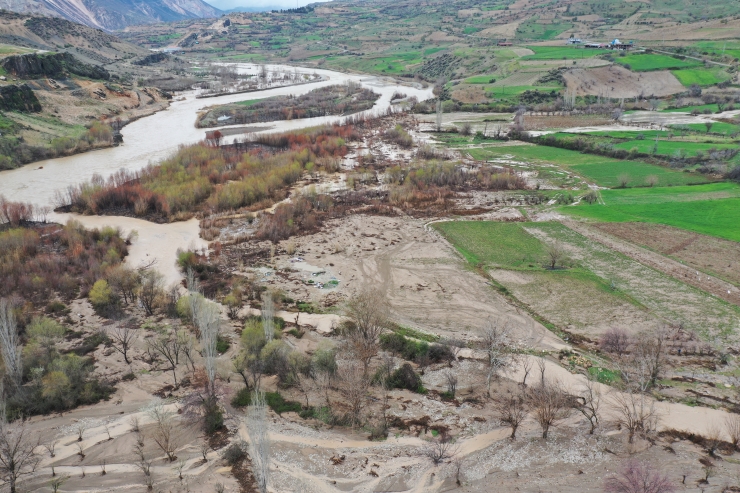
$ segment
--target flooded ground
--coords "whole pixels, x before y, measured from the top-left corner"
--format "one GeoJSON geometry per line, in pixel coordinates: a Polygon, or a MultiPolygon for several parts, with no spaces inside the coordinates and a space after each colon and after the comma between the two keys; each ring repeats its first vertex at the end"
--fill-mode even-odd
{"type": "MultiPolygon", "coordinates": [[[[123,129],[124,145],[68,157],[37,162],[14,170],[0,172],[0,194],[12,201],[28,202],[42,206],[56,206],[55,196],[70,187],[88,180],[96,173],[106,178],[120,169],[135,171],[166,158],[180,146],[196,143],[204,138],[205,130],[194,127],[198,112],[208,106],[289,94],[300,95],[317,88],[354,81],[382,95],[368,114],[384,112],[390,106],[393,94],[398,91],[423,100],[432,97],[432,90],[413,86],[401,86],[394,79],[284,66],[267,66],[270,71],[297,71],[301,73],[316,73],[322,78],[318,82],[275,88],[244,94],[234,94],[198,100],[196,91],[180,94],[167,110],[134,122],[123,129]]],[[[128,217],[106,216],[80,216],[72,214],[53,214],[50,220],[64,222],[74,217],[88,227],[117,226],[126,231],[136,230],[139,235],[126,262],[135,267],[156,260],[156,266],[171,282],[180,276],[173,264],[177,248],[202,247],[207,244],[198,237],[199,228],[196,220],[165,225],[156,224],[128,217]]],[[[299,129],[342,120],[342,117],[331,116],[269,123],[258,127],[221,127],[225,129],[239,129],[225,140],[229,142],[243,137],[242,128],[251,132],[279,132],[299,129]]],[[[255,73],[257,67],[250,64],[237,64],[238,72],[246,74],[255,73]]]]}

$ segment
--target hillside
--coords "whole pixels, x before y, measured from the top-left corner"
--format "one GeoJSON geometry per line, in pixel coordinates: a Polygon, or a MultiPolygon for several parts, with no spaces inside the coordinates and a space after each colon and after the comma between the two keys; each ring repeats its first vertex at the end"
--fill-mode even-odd
{"type": "Polygon", "coordinates": [[[145,2],[133,0],[10,0],[3,5],[13,12],[41,14],[48,16],[59,17],[85,25],[110,31],[122,29],[134,24],[144,24],[158,22],[168,22],[191,18],[215,17],[221,12],[200,0],[149,0],[145,2]]]}

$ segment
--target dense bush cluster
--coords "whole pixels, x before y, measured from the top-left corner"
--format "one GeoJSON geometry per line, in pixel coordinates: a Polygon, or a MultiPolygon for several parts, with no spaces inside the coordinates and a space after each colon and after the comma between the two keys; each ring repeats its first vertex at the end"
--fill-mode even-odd
{"type": "Polygon", "coordinates": [[[155,166],[151,166],[136,174],[121,172],[112,176],[107,182],[96,176],[88,183],[70,189],[56,201],[60,204],[69,204],[76,212],[99,213],[109,210],[124,209],[138,216],[156,215],[168,221],[201,208],[219,211],[237,209],[275,198],[287,186],[297,181],[305,170],[311,171],[319,158],[340,157],[348,152],[344,141],[357,137],[351,127],[327,126],[297,133],[262,136],[256,142],[264,147],[247,151],[226,147],[212,147],[202,144],[183,148],[174,156],[155,166]]]}
{"type": "Polygon", "coordinates": [[[335,85],[316,89],[297,97],[291,95],[271,97],[246,104],[237,103],[215,107],[201,116],[198,121],[198,127],[212,127],[222,124],[218,118],[229,117],[228,124],[249,124],[254,123],[349,114],[371,109],[379,96],[371,90],[364,88],[359,84],[351,82],[343,85],[335,85]]]}
{"type": "Polygon", "coordinates": [[[117,229],[109,228],[86,230],[79,222],[71,221],[66,226],[51,225],[35,228],[15,228],[0,232],[0,277],[3,281],[0,285],[0,297],[16,296],[38,304],[45,304],[57,293],[67,299],[73,299],[81,293],[86,294],[90,287],[110,269],[120,264],[127,253],[127,242],[117,229]]]}

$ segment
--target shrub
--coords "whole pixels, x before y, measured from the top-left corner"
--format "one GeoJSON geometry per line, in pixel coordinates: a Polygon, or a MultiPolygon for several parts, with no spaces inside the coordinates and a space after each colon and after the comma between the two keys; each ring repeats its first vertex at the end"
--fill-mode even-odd
{"type": "Polygon", "coordinates": [[[97,280],[88,294],[89,299],[95,310],[98,314],[104,317],[109,317],[117,312],[118,304],[118,300],[105,279],[97,280]]]}
{"type": "Polygon", "coordinates": [[[297,413],[301,411],[302,407],[300,403],[293,401],[287,401],[277,392],[267,392],[265,395],[265,401],[270,408],[279,415],[286,412],[295,412],[297,413]]]}
{"type": "Polygon", "coordinates": [[[249,389],[245,387],[239,390],[232,399],[231,402],[232,406],[237,407],[245,407],[251,404],[251,393],[249,389]]]}
{"type": "Polygon", "coordinates": [[[395,333],[388,333],[380,335],[380,342],[381,348],[394,353],[409,361],[415,361],[429,354],[429,344],[425,342],[417,342],[395,333]]]}
{"type": "Polygon", "coordinates": [[[423,387],[422,382],[420,377],[413,369],[409,363],[404,363],[403,365],[392,373],[388,383],[394,388],[407,389],[416,392],[423,392],[423,387]]]}
{"type": "Polygon", "coordinates": [[[222,455],[222,457],[230,466],[234,466],[241,462],[242,460],[246,458],[246,443],[234,443],[226,448],[222,455]]]}
{"type": "Polygon", "coordinates": [[[230,346],[230,344],[229,340],[219,335],[217,338],[216,347],[217,351],[221,354],[225,353],[229,350],[230,346]]]}

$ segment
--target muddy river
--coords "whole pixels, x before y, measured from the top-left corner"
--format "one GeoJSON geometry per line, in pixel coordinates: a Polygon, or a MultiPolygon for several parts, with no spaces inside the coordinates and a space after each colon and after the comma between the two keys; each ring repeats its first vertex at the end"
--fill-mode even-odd
{"type": "MultiPolygon", "coordinates": [[[[105,178],[120,169],[139,170],[151,163],[156,163],[172,154],[179,146],[196,143],[204,138],[205,130],[194,128],[198,112],[207,106],[287,94],[300,95],[320,87],[354,81],[382,95],[368,114],[383,112],[389,107],[392,95],[396,90],[423,100],[432,97],[431,89],[400,85],[393,79],[357,74],[347,74],[326,70],[297,68],[279,65],[266,67],[270,71],[313,73],[322,76],[322,80],[305,84],[267,89],[256,92],[198,99],[194,91],[179,95],[167,110],[131,123],[123,129],[124,145],[57,159],[51,159],[27,165],[18,169],[0,172],[0,194],[10,200],[53,206],[56,192],[90,179],[96,172],[105,178]]],[[[174,265],[174,253],[177,248],[201,247],[206,244],[198,238],[198,221],[161,225],[131,218],[110,216],[98,217],[53,214],[49,219],[62,222],[72,217],[91,227],[106,225],[120,226],[124,231],[137,230],[139,238],[128,260],[133,266],[156,259],[158,267],[171,282],[177,280],[179,275],[174,265]]],[[[338,116],[261,123],[260,127],[270,127],[265,133],[293,130],[341,120],[338,116]]],[[[240,73],[256,74],[259,68],[251,64],[236,64],[240,73]]],[[[234,140],[238,135],[226,140],[234,140]]]]}

